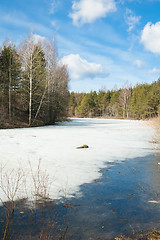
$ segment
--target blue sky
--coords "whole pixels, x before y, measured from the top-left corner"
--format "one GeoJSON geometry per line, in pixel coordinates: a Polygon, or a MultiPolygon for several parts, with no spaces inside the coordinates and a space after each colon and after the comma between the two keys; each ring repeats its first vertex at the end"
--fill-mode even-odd
{"type": "Polygon", "coordinates": [[[55,33],[59,53],[59,57],[63,63],[67,64],[70,77],[69,87],[71,91],[83,92],[87,92],[91,90],[107,89],[111,89],[123,87],[127,82],[133,86],[139,83],[150,83],[157,80],[160,74],[160,0],[59,0],[0,0],[0,43],[2,44],[7,37],[18,45],[27,38],[32,29],[36,39],[42,38],[51,39],[55,33]]]}

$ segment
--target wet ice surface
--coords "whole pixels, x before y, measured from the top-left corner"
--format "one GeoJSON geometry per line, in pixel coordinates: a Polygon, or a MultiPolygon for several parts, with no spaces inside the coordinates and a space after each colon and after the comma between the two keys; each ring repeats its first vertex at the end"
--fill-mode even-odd
{"type": "MultiPolygon", "coordinates": [[[[146,156],[153,153],[153,147],[149,142],[152,138],[154,131],[150,126],[144,126],[140,121],[101,119],[72,119],[72,121],[59,124],[55,126],[42,127],[36,128],[20,129],[0,130],[0,143],[1,165],[3,172],[7,171],[12,173],[12,169],[14,169],[15,173],[18,168],[23,169],[26,179],[27,179],[24,192],[24,187],[19,188],[18,195],[17,197],[30,197],[33,193],[34,188],[32,175],[36,174],[37,168],[40,160],[40,168],[42,171],[46,171],[50,179],[49,196],[54,199],[62,197],[60,196],[70,197],[76,194],[81,196],[80,186],[85,183],[91,183],[93,180],[101,177],[101,173],[99,170],[104,168],[108,164],[138,157],[146,156]],[[77,147],[85,144],[89,145],[89,149],[75,149],[77,147]]],[[[0,191],[2,200],[7,200],[5,195],[0,191]]]]}
{"type": "MultiPolygon", "coordinates": [[[[54,239],[58,239],[61,229],[65,232],[65,237],[70,240],[113,239],[121,234],[131,236],[135,233],[147,232],[155,227],[159,226],[160,205],[149,201],[159,201],[160,197],[160,173],[159,156],[155,157],[152,143],[150,143],[155,130],[139,121],[92,119],[74,119],[70,122],[62,123],[56,126],[24,129],[0,130],[0,143],[1,163],[2,169],[9,173],[14,168],[15,172],[20,167],[24,172],[27,179],[26,188],[23,192],[24,185],[20,186],[17,197],[32,197],[34,188],[32,175],[30,171],[29,161],[32,168],[33,174],[37,171],[37,166],[41,158],[41,170],[46,170],[51,180],[53,180],[49,186],[49,195],[52,199],[57,198],[61,201],[46,201],[44,207],[43,202],[36,206],[36,210],[30,210],[30,206],[26,207],[26,203],[22,204],[16,208],[14,215],[11,219],[9,228],[12,239],[29,239],[30,235],[34,239],[38,239],[43,228],[44,233],[49,232],[54,239]],[[88,149],[77,149],[75,148],[84,144],[90,145],[88,149]],[[63,196],[62,202],[60,196],[63,196]]],[[[0,205],[0,233],[2,237],[5,226],[5,209],[0,205]]],[[[5,201],[5,196],[1,190],[1,198],[5,201]]]]}
{"type": "Polygon", "coordinates": [[[85,184],[80,187],[83,192],[83,197],[70,201],[71,207],[68,214],[68,222],[69,230],[67,236],[69,240],[77,239],[81,240],[94,239],[114,239],[119,236],[123,235],[126,236],[135,237],[141,234],[145,234],[154,229],[159,229],[160,204],[152,203],[150,202],[157,202],[160,198],[160,168],[157,167],[160,156],[149,155],[144,157],[132,159],[120,163],[116,163],[110,168],[104,168],[102,171],[102,177],[90,184],[85,184]]]}
{"type": "MultiPolygon", "coordinates": [[[[102,176],[91,183],[81,184],[80,189],[82,193],[81,197],[74,197],[70,199],[63,199],[63,201],[46,201],[45,204],[41,203],[37,204],[36,209],[31,211],[26,207],[25,202],[19,208],[17,207],[14,215],[11,219],[9,230],[13,240],[21,239],[25,240],[32,239],[39,239],[43,229],[44,235],[48,233],[52,239],[85,240],[104,240],[115,239],[115,237],[123,235],[127,236],[134,237],[142,233],[147,233],[155,228],[159,229],[160,204],[151,203],[150,201],[156,201],[160,199],[160,168],[158,166],[160,156],[148,155],[148,156],[126,160],[120,163],[113,163],[112,167],[103,168],[101,171],[102,176]]],[[[0,206],[0,236],[3,236],[3,231],[5,224],[5,218],[3,215],[3,208],[0,206]]]]}

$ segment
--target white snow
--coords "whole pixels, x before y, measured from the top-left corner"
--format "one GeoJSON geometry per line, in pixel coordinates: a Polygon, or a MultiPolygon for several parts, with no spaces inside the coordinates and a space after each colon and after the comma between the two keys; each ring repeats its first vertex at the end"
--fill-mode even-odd
{"type": "MultiPolygon", "coordinates": [[[[0,163],[1,173],[0,183],[4,190],[6,179],[9,175],[12,179],[13,170],[14,168],[14,178],[19,168],[25,173],[25,177],[22,179],[27,181],[19,186],[18,192],[15,198],[28,196],[30,198],[34,193],[34,184],[32,175],[36,176],[38,165],[40,160],[40,170],[41,180],[39,180],[39,185],[46,184],[46,173],[44,177],[44,170],[49,176],[48,190],[50,197],[55,199],[64,196],[69,197],[73,194],[80,194],[80,184],[89,183],[101,176],[99,170],[102,168],[107,167],[107,164],[137,157],[141,157],[153,153],[153,148],[150,142],[154,133],[154,129],[150,126],[146,126],[139,121],[102,119],[72,119],[72,121],[59,124],[55,126],[51,126],[34,128],[0,130],[0,154],[1,158],[0,163]],[[75,149],[77,147],[85,144],[89,145],[89,149],[75,149]],[[6,173],[8,173],[6,178],[6,173]]],[[[2,200],[8,200],[1,188],[0,190],[0,195],[2,200]]]]}

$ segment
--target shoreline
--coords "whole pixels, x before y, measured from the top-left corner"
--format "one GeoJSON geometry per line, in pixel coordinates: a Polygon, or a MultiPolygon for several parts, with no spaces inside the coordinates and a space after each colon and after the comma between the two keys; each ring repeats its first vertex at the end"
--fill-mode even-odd
{"type": "Polygon", "coordinates": [[[55,126],[58,124],[56,123],[61,123],[71,121],[68,119],[96,119],[117,120],[126,120],[131,121],[129,120],[144,122],[147,124],[145,125],[156,126],[160,125],[160,117],[156,117],[148,119],[138,119],[133,118],[113,117],[84,117],[72,116],[68,116],[67,118],[62,121],[56,122],[54,124],[50,124],[46,125],[40,123],[39,125],[32,126],[28,126],[28,124],[26,123],[21,122],[18,124],[13,125],[8,122],[5,123],[3,128],[2,126],[0,129],[1,130],[6,129],[4,130],[10,129],[29,128],[51,126],[55,126]]]}

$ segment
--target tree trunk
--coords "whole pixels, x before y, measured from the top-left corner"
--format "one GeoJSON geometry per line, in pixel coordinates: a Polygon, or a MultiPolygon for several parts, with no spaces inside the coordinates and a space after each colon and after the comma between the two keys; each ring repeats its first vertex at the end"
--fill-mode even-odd
{"type": "Polygon", "coordinates": [[[31,57],[31,61],[30,64],[31,62],[30,67],[30,77],[29,82],[30,80],[29,85],[30,83],[29,97],[29,126],[31,126],[32,118],[32,81],[33,81],[32,77],[33,79],[32,74],[32,55],[31,57]]]}
{"type": "Polygon", "coordinates": [[[9,103],[8,107],[9,111],[9,120],[11,120],[11,87],[12,83],[11,70],[11,57],[10,55],[9,62],[9,103]]]}
{"type": "Polygon", "coordinates": [[[33,122],[34,123],[38,115],[42,105],[46,92],[47,86],[46,87],[43,94],[38,108],[34,119],[33,122]]]}

